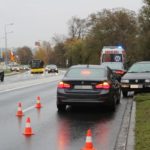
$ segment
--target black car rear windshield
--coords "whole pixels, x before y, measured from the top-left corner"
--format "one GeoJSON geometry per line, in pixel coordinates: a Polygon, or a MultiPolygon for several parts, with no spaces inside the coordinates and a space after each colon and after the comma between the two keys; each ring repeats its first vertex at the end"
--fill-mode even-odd
{"type": "Polygon", "coordinates": [[[102,78],[106,76],[105,69],[101,68],[83,68],[85,69],[81,68],[73,68],[71,69],[67,72],[65,76],[70,78],[83,79],[98,79],[102,78]]]}
{"type": "Polygon", "coordinates": [[[128,71],[128,72],[132,72],[130,73],[134,72],[138,72],[136,73],[141,72],[150,72],[150,63],[139,63],[135,64],[132,66],[131,67],[128,71]]]}
{"type": "Polygon", "coordinates": [[[48,68],[57,68],[57,66],[55,65],[47,65],[48,68]]]}

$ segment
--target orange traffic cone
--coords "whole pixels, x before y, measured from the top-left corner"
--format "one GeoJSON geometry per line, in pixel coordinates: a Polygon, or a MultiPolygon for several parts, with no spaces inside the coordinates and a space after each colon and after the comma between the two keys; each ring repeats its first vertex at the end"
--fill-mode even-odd
{"type": "Polygon", "coordinates": [[[37,101],[35,107],[37,108],[41,108],[42,106],[40,102],[40,96],[37,96],[37,101]]]}
{"type": "Polygon", "coordinates": [[[22,111],[22,105],[20,101],[18,104],[18,110],[16,114],[16,116],[21,117],[24,115],[22,111]]]}
{"type": "Polygon", "coordinates": [[[27,136],[33,135],[32,129],[30,125],[30,119],[29,116],[26,120],[26,126],[24,130],[24,133],[23,134],[27,136]]]}
{"type": "Polygon", "coordinates": [[[86,142],[84,146],[81,150],[96,150],[93,145],[92,140],[92,134],[90,128],[87,132],[86,138],[86,142]]]}

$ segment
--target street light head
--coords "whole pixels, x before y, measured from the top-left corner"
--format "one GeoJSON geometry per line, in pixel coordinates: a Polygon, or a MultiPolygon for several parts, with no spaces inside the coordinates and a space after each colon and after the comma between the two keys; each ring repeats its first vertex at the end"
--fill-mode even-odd
{"type": "Polygon", "coordinates": [[[5,24],[5,26],[14,25],[14,23],[8,23],[10,24],[5,24]]]}

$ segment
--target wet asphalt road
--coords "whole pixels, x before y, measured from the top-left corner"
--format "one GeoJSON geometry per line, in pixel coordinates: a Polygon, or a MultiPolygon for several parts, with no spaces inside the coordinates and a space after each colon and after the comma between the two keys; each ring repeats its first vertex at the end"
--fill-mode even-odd
{"type": "Polygon", "coordinates": [[[20,89],[19,86],[26,83],[26,76],[17,80],[18,75],[16,76],[10,76],[10,83],[15,85],[8,88],[12,89],[4,92],[2,87],[8,86],[9,82],[8,81],[0,85],[0,150],[79,150],[83,147],[85,143],[86,133],[89,128],[92,130],[92,135],[94,147],[98,150],[113,150],[115,146],[120,127],[126,107],[127,103],[127,99],[121,99],[121,103],[117,107],[116,111],[114,113],[110,112],[105,108],[101,107],[84,108],[68,108],[66,112],[62,114],[57,112],[56,103],[56,87],[59,80],[61,79],[62,75],[54,75],[47,77],[40,77],[36,76],[37,80],[34,79],[34,83],[39,82],[39,84],[32,86],[33,82],[29,87],[27,86],[20,89]],[[34,135],[30,137],[26,137],[22,134],[24,130],[25,126],[26,117],[30,117],[31,121],[31,126],[33,130],[34,135]],[[17,109],[17,102],[22,102],[22,108],[24,112],[24,115],[21,119],[15,116],[17,109]],[[41,96],[41,102],[43,106],[39,111],[34,106],[36,102],[36,97],[41,96]]]}

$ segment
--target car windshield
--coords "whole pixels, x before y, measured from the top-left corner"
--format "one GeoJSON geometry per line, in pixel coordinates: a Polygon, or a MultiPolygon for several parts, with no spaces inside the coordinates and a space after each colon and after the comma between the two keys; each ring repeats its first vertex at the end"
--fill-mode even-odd
{"type": "Polygon", "coordinates": [[[65,76],[70,78],[83,79],[99,79],[106,76],[105,69],[101,68],[97,69],[99,68],[83,68],[85,69],[81,68],[73,68],[71,69],[67,72],[65,76]]]}
{"type": "Polygon", "coordinates": [[[116,70],[120,69],[124,69],[124,68],[122,63],[102,63],[102,66],[107,66],[112,69],[116,70]]]}
{"type": "Polygon", "coordinates": [[[42,68],[44,64],[44,62],[40,60],[32,60],[31,63],[31,68],[42,68]]]}
{"type": "Polygon", "coordinates": [[[55,65],[47,65],[48,68],[57,68],[57,66],[55,65]]]}
{"type": "Polygon", "coordinates": [[[133,73],[146,72],[150,72],[150,63],[137,63],[133,65],[132,65],[130,69],[128,71],[129,73],[133,73]]]}

